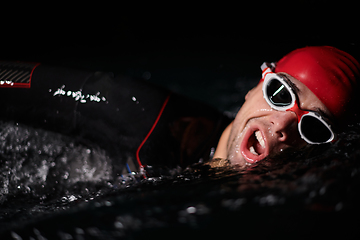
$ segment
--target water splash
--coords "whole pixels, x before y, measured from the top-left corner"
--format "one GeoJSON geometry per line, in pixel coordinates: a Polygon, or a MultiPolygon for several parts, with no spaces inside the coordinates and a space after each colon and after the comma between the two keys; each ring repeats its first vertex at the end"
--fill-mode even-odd
{"type": "MultiPolygon", "coordinates": [[[[339,141],[334,145],[317,146],[304,149],[295,153],[284,150],[281,156],[274,156],[252,165],[237,169],[232,166],[224,159],[215,159],[211,162],[194,164],[184,169],[161,169],[160,174],[144,179],[134,175],[130,176],[122,182],[112,181],[109,176],[110,167],[99,166],[91,160],[91,155],[107,162],[107,158],[101,150],[81,147],[56,135],[14,125],[1,127],[1,138],[14,141],[14,144],[4,144],[1,150],[3,177],[6,181],[2,184],[9,187],[1,193],[8,198],[1,203],[0,220],[7,223],[7,227],[2,230],[4,236],[20,237],[25,238],[41,236],[49,239],[80,238],[133,237],[144,237],[155,232],[157,237],[166,239],[170,236],[212,236],[218,232],[223,236],[233,236],[242,226],[242,237],[251,232],[251,237],[261,236],[266,237],[271,232],[275,236],[291,236],[295,233],[316,236],[332,235],[338,223],[348,223],[346,233],[356,226],[347,220],[349,215],[359,211],[358,203],[360,199],[357,188],[360,184],[360,152],[358,148],[360,141],[360,135],[354,131],[341,135],[339,141]],[[11,165],[10,160],[15,158],[22,160],[17,164],[11,165]],[[16,175],[11,179],[7,171],[12,171],[16,175]],[[31,137],[37,133],[36,143],[31,137]],[[73,170],[68,166],[74,160],[73,170]],[[27,157],[34,160],[30,163],[26,161],[27,157]],[[21,227],[17,227],[20,222],[26,223],[21,227]],[[291,224],[292,228],[283,228],[291,224]],[[51,197],[48,192],[55,193],[51,197]]],[[[150,168],[146,171],[156,171],[150,168]]]]}
{"type": "Polygon", "coordinates": [[[111,161],[104,151],[98,148],[90,149],[86,146],[79,145],[69,138],[59,134],[39,129],[35,129],[14,123],[0,123],[0,176],[2,187],[0,190],[0,202],[4,202],[8,196],[14,196],[18,194],[28,194],[34,197],[41,197],[49,194],[48,191],[52,193],[57,191],[61,192],[68,186],[80,182],[91,182],[96,183],[111,180],[111,161]]]}

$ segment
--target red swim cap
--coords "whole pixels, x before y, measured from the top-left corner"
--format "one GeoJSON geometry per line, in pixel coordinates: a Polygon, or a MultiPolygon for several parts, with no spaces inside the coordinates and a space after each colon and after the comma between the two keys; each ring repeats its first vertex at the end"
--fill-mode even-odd
{"type": "MultiPolygon", "coordinates": [[[[338,120],[345,116],[345,113],[350,104],[349,104],[355,93],[357,86],[357,81],[360,76],[360,65],[351,55],[336,48],[327,46],[315,47],[307,47],[295,50],[283,57],[276,65],[275,72],[285,72],[303,83],[315,94],[334,116],[338,120]]],[[[356,97],[360,99],[360,95],[356,97]]]]}

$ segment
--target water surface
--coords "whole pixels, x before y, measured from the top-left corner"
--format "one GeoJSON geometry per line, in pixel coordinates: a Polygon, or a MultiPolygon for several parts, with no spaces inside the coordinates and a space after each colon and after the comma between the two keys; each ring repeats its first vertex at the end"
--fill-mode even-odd
{"type": "Polygon", "coordinates": [[[194,164],[185,169],[164,169],[160,175],[144,179],[140,176],[126,176],[122,179],[115,180],[111,178],[111,167],[110,160],[102,150],[74,144],[70,139],[58,134],[13,123],[1,123],[1,147],[0,232],[3,239],[138,239],[151,236],[167,239],[171,237],[233,237],[235,233],[239,237],[293,238],[297,239],[338,236],[346,238],[357,233],[360,193],[360,173],[359,152],[360,135],[355,132],[349,132],[341,136],[341,140],[334,146],[329,145],[308,151],[302,151],[295,154],[288,154],[280,158],[268,159],[245,169],[236,169],[228,165],[225,160],[215,160],[211,164],[205,163],[194,164]]]}

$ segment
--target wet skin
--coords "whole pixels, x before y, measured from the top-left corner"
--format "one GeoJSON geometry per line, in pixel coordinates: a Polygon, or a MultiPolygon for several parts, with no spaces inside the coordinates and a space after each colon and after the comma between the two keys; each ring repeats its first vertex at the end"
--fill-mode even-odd
{"type": "MultiPolygon", "coordinates": [[[[265,158],[270,155],[276,155],[289,148],[299,149],[307,145],[305,141],[301,139],[297,125],[297,117],[295,113],[290,111],[280,111],[274,110],[268,105],[263,96],[262,88],[263,82],[260,82],[257,86],[248,92],[245,98],[245,102],[230,125],[225,129],[220,139],[215,153],[214,158],[228,158],[232,164],[236,165],[243,166],[257,162],[265,158]]],[[[304,110],[321,111],[330,117],[330,112],[320,100],[302,83],[296,79],[285,73],[280,73],[294,84],[298,89],[299,107],[304,110]]]]}

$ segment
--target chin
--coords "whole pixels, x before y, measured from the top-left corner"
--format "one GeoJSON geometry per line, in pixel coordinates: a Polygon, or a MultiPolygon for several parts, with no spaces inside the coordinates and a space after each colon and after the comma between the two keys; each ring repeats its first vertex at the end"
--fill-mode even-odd
{"type": "Polygon", "coordinates": [[[243,158],[230,158],[229,160],[232,166],[237,167],[242,167],[248,166],[252,165],[250,164],[243,158]]]}

